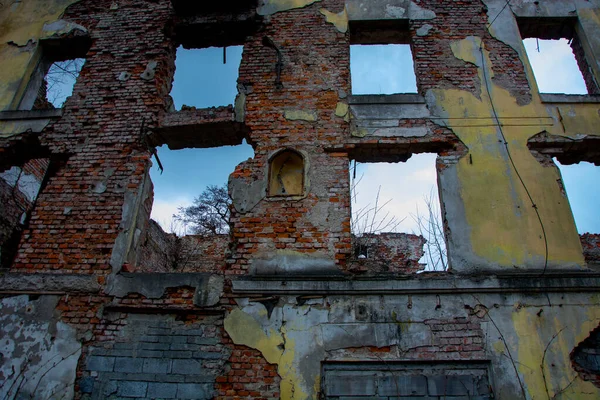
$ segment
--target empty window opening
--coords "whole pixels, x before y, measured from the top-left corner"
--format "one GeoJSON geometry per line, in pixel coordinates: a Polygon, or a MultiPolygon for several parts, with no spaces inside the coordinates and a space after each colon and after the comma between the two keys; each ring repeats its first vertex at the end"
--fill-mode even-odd
{"type": "Polygon", "coordinates": [[[546,40],[534,38],[530,38],[523,41],[540,93],[589,94],[585,82],[570,44],[567,39],[554,40],[546,40]]]}
{"type": "Polygon", "coordinates": [[[176,58],[176,69],[171,94],[176,109],[181,110],[184,106],[202,108],[226,106],[234,103],[237,93],[237,81],[242,54],[243,46],[234,46],[223,48],[212,47],[199,49],[185,49],[181,46],[177,49],[176,58]]]}
{"type": "Polygon", "coordinates": [[[596,184],[600,181],[600,168],[588,162],[581,162],[577,164],[567,165],[560,164],[555,158],[555,163],[559,168],[577,228],[579,234],[590,233],[600,233],[600,212],[598,209],[598,200],[600,197],[600,185],[596,184]]]}
{"type": "Polygon", "coordinates": [[[85,58],[78,58],[68,60],[55,62],[51,64],[46,74],[37,100],[33,109],[50,108],[61,108],[68,97],[72,95],[73,88],[85,62],[85,58]],[[45,107],[39,100],[44,100],[52,105],[52,107],[45,107]]]}
{"type": "Polygon", "coordinates": [[[22,167],[14,166],[7,170],[0,173],[0,214],[0,267],[8,268],[11,264],[17,250],[21,235],[36,201],[48,169],[49,159],[34,159],[28,161],[22,167]]]}
{"type": "Polygon", "coordinates": [[[222,187],[227,184],[229,176],[235,169],[238,164],[254,156],[254,152],[251,146],[244,141],[243,145],[201,149],[169,150],[165,145],[157,150],[164,169],[162,173],[155,164],[151,169],[150,174],[154,187],[154,200],[151,214],[151,218],[158,222],[165,231],[175,233],[181,236],[193,233],[194,228],[173,217],[178,213],[180,208],[190,207],[198,197],[210,186],[222,187]]]}
{"type": "Polygon", "coordinates": [[[269,163],[269,196],[299,196],[304,194],[304,174],[305,172],[303,156],[292,150],[283,150],[272,157],[269,163]]]}
{"type": "Polygon", "coordinates": [[[545,93],[588,94],[599,94],[598,86],[587,58],[580,34],[584,34],[580,29],[576,17],[567,18],[535,17],[526,17],[517,20],[523,42],[540,92],[545,93]]]}
{"type": "Polygon", "coordinates": [[[417,93],[417,87],[412,54],[409,44],[370,44],[366,45],[350,45],[350,66],[352,95],[371,94],[417,93]]]}
{"type": "MultiPolygon", "coordinates": [[[[351,164],[351,181],[352,209],[351,228],[355,243],[354,248],[357,259],[379,258],[372,251],[379,251],[369,243],[372,236],[389,232],[398,233],[408,233],[422,237],[428,241],[423,246],[424,254],[417,257],[421,270],[430,271],[443,271],[448,269],[444,229],[440,209],[437,185],[436,154],[415,154],[406,163],[383,163],[351,164]]],[[[420,243],[415,238],[411,238],[412,243],[420,243]]]]}

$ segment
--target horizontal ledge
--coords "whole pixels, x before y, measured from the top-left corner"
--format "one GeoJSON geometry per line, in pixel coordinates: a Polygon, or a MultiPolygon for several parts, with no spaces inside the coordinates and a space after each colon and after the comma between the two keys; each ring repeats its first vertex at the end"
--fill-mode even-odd
{"type": "Polygon", "coordinates": [[[130,306],[110,304],[104,307],[105,311],[126,313],[141,314],[179,314],[186,315],[190,314],[201,315],[223,315],[226,311],[217,309],[202,309],[186,307],[166,307],[163,305],[156,305],[130,306]]]}
{"type": "Polygon", "coordinates": [[[600,103],[600,95],[577,95],[569,94],[547,93],[540,93],[540,98],[543,103],[600,103]]]}
{"type": "Polygon", "coordinates": [[[425,99],[418,94],[414,93],[405,93],[403,94],[379,95],[353,95],[349,96],[349,104],[352,105],[387,104],[425,104],[425,99]]]}
{"type": "Polygon", "coordinates": [[[97,280],[97,275],[58,274],[38,273],[6,273],[0,275],[0,286],[2,294],[10,292],[16,293],[43,294],[54,293],[56,294],[78,292],[91,293],[98,293],[101,288],[97,280]]]}
{"type": "Polygon", "coordinates": [[[600,274],[594,273],[548,273],[544,275],[527,273],[520,274],[484,275],[473,275],[467,276],[436,273],[434,277],[423,274],[403,278],[395,277],[357,278],[338,277],[288,277],[282,276],[242,278],[232,281],[233,293],[237,295],[242,294],[322,294],[326,295],[341,294],[347,295],[382,294],[437,294],[480,293],[575,292],[600,292],[600,274]]]}
{"type": "Polygon", "coordinates": [[[58,109],[38,110],[14,111],[0,111],[0,120],[24,120],[39,119],[58,118],[62,116],[63,112],[62,108],[56,108],[58,109]]]}

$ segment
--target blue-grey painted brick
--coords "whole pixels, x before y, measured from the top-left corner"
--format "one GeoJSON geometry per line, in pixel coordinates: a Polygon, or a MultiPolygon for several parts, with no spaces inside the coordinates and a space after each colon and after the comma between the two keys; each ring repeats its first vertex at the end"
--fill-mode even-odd
{"type": "Polygon", "coordinates": [[[170,382],[181,383],[185,382],[185,376],[183,375],[179,375],[171,373],[169,374],[157,374],[155,377],[155,381],[158,382],[170,382]]]}
{"type": "Polygon", "coordinates": [[[378,387],[377,394],[381,396],[406,396],[410,395],[415,396],[422,396],[427,395],[427,381],[424,375],[406,375],[396,376],[386,375],[388,376],[378,378],[378,387]]]}
{"type": "Polygon", "coordinates": [[[188,336],[173,336],[171,342],[172,343],[187,343],[188,336]]]}
{"type": "Polygon", "coordinates": [[[84,377],[79,380],[79,387],[81,392],[84,393],[91,393],[93,392],[94,384],[94,378],[90,376],[86,377],[84,377]]]}
{"type": "Polygon", "coordinates": [[[177,391],[178,387],[177,383],[160,383],[152,382],[148,384],[147,397],[154,398],[160,398],[164,399],[171,398],[177,398],[177,391]]]}
{"type": "Polygon", "coordinates": [[[361,396],[372,396],[376,394],[375,376],[370,374],[346,374],[342,375],[332,376],[328,381],[327,393],[331,396],[342,396],[346,395],[361,396]]]}
{"type": "Polygon", "coordinates": [[[176,359],[172,361],[172,367],[171,371],[176,374],[189,375],[198,374],[202,369],[200,361],[191,359],[176,359]]]}
{"type": "Polygon", "coordinates": [[[114,371],[116,372],[137,373],[142,372],[143,359],[138,358],[122,357],[116,357],[115,360],[114,371]]]}
{"type": "Polygon", "coordinates": [[[211,385],[201,384],[183,383],[178,384],[177,398],[180,399],[212,399],[212,390],[211,385]]]}
{"type": "Polygon", "coordinates": [[[466,376],[453,375],[447,376],[439,375],[427,377],[428,383],[428,389],[429,395],[436,396],[452,396],[473,395],[475,391],[473,381],[473,376],[464,375],[466,376]]]}
{"type": "Polygon", "coordinates": [[[108,396],[112,395],[116,393],[118,389],[118,385],[116,381],[104,381],[103,384],[102,389],[102,393],[104,396],[108,396]]]}
{"type": "Polygon", "coordinates": [[[117,395],[119,396],[131,398],[132,397],[145,397],[146,395],[148,383],[147,382],[131,381],[119,381],[118,386],[117,395]]]}
{"type": "Polygon", "coordinates": [[[223,358],[223,354],[219,352],[194,352],[193,355],[194,358],[203,359],[219,359],[223,358]]]}
{"type": "Polygon", "coordinates": [[[212,375],[203,374],[199,375],[189,375],[185,376],[185,382],[188,383],[207,383],[214,382],[215,380],[215,375],[212,375]]]}
{"type": "Polygon", "coordinates": [[[200,328],[192,328],[188,329],[179,329],[173,330],[172,334],[176,335],[191,336],[202,336],[204,333],[204,329],[200,328]]]}
{"type": "Polygon", "coordinates": [[[158,338],[158,342],[163,343],[172,343],[173,339],[172,336],[159,336],[158,338]]]}
{"type": "Polygon", "coordinates": [[[165,357],[168,357],[174,359],[185,359],[192,358],[192,354],[194,354],[190,351],[178,351],[170,350],[164,352],[165,357]]]}
{"type": "Polygon", "coordinates": [[[187,337],[187,343],[193,343],[203,345],[211,345],[218,344],[219,342],[220,341],[216,338],[209,338],[195,336],[191,336],[187,337]]]}
{"type": "Polygon", "coordinates": [[[185,350],[196,351],[200,350],[201,346],[197,344],[181,343],[174,343],[170,345],[170,350],[184,351],[185,350]]]}
{"type": "Polygon", "coordinates": [[[140,349],[145,350],[169,350],[169,349],[171,345],[168,343],[141,343],[140,345],[140,349]]]}
{"type": "Polygon", "coordinates": [[[147,373],[135,373],[113,372],[108,372],[101,375],[108,379],[118,381],[154,381],[156,375],[147,373]]]}
{"type": "Polygon", "coordinates": [[[149,328],[146,332],[150,335],[156,335],[161,336],[168,335],[172,335],[172,329],[166,328],[149,328]]]}
{"type": "Polygon", "coordinates": [[[143,335],[145,336],[141,336],[139,340],[140,342],[151,343],[155,343],[159,342],[159,336],[147,335],[143,335]]]}
{"type": "Polygon", "coordinates": [[[162,358],[163,356],[163,351],[149,350],[139,350],[135,353],[138,357],[147,358],[162,358]]]}
{"type": "Polygon", "coordinates": [[[113,348],[119,350],[124,350],[133,349],[135,346],[135,344],[130,342],[117,342],[116,344],[115,342],[113,348]]]}
{"type": "Polygon", "coordinates": [[[113,371],[115,361],[115,357],[96,356],[92,356],[88,358],[87,365],[87,369],[92,371],[105,372],[109,372],[113,371]]]}
{"type": "Polygon", "coordinates": [[[148,373],[152,373],[161,374],[169,372],[170,360],[168,359],[150,358],[146,358],[143,362],[143,372],[148,373]]]}

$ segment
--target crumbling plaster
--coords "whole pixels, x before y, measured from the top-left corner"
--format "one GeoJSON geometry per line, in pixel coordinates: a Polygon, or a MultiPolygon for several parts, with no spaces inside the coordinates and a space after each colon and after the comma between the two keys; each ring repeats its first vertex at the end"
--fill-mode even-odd
{"type": "MultiPolygon", "coordinates": [[[[374,295],[335,295],[311,296],[304,300],[302,296],[283,295],[266,300],[243,298],[236,299],[238,304],[225,319],[225,329],[234,342],[258,349],[269,362],[276,364],[281,378],[281,399],[316,399],[320,390],[320,363],[324,361],[391,360],[395,362],[414,359],[416,351],[437,346],[441,337],[449,336],[432,331],[432,324],[456,318],[472,318],[480,324],[484,340],[479,359],[490,360],[495,382],[493,386],[497,398],[522,398],[523,392],[527,398],[544,398],[547,390],[551,397],[559,393],[574,398],[593,398],[600,393],[593,384],[580,380],[570,365],[569,353],[600,323],[600,312],[597,296],[584,293],[567,295],[559,293],[525,295],[521,293],[484,294],[475,292],[454,294],[374,295]],[[352,349],[369,347],[385,349],[375,353],[366,352],[354,354],[352,349]],[[265,307],[269,301],[272,308],[265,307]]],[[[433,360],[454,360],[457,355],[442,351],[435,355],[433,360]]],[[[458,331],[460,344],[465,332],[458,331]]],[[[474,322],[470,332],[478,331],[474,322]]],[[[452,331],[452,324],[442,332],[452,331]]]]}
{"type": "Polygon", "coordinates": [[[452,129],[469,149],[469,155],[440,173],[441,192],[450,231],[448,239],[450,247],[449,252],[452,267],[463,271],[494,268],[544,268],[546,245],[548,250],[548,268],[571,268],[584,265],[578,238],[568,201],[555,182],[560,178],[557,168],[545,168],[532,156],[527,146],[527,139],[543,131],[561,134],[560,126],[556,126],[537,95],[529,105],[520,105],[512,95],[493,81],[494,74],[488,54],[480,38],[470,37],[451,45],[456,57],[477,66],[483,89],[480,99],[469,93],[454,89],[429,91],[427,95],[428,106],[434,116],[447,119],[435,121],[452,129]],[[533,208],[520,179],[524,181],[537,208],[533,208]],[[543,223],[546,237],[545,241],[536,214],[536,209],[543,223]],[[513,161],[519,175],[512,166],[513,161]]]}
{"type": "Polygon", "coordinates": [[[59,296],[41,296],[34,300],[26,295],[7,297],[0,300],[0,328],[2,339],[0,343],[0,396],[8,400],[25,398],[48,399],[73,399],[77,364],[81,353],[81,344],[78,339],[74,328],[60,321],[54,310],[59,300],[59,296]]]}
{"type": "Polygon", "coordinates": [[[0,73],[0,110],[16,109],[29,82],[29,78],[37,67],[41,54],[39,47],[39,40],[42,35],[50,36],[56,33],[52,28],[43,32],[45,24],[55,22],[69,5],[73,4],[77,0],[31,0],[33,1],[3,2],[0,6],[0,57],[1,62],[0,73]]]}

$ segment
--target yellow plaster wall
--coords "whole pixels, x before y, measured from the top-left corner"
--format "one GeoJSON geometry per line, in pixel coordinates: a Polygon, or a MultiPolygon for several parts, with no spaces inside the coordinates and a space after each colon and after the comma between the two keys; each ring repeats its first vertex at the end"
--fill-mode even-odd
{"type": "Polygon", "coordinates": [[[67,7],[78,0],[28,0],[17,2],[2,2],[0,9],[0,110],[10,110],[16,108],[25,89],[32,73],[36,67],[39,59],[39,53],[36,52],[39,38],[44,24],[57,20],[67,7]]]}
{"type": "MultiPolygon", "coordinates": [[[[244,345],[259,350],[269,363],[276,364],[281,378],[280,389],[280,399],[304,399],[313,398],[312,394],[303,392],[301,383],[304,379],[297,369],[295,362],[295,345],[294,340],[287,338],[284,341],[285,327],[281,327],[281,333],[272,328],[265,322],[261,325],[254,317],[239,309],[234,309],[225,319],[224,326],[234,343],[244,345]]],[[[261,315],[266,318],[266,310],[261,315]]]]}
{"type": "MultiPolygon", "coordinates": [[[[588,337],[591,331],[597,327],[600,320],[600,306],[596,305],[580,309],[575,313],[565,309],[558,312],[553,308],[547,308],[540,315],[538,307],[529,307],[520,309],[512,313],[512,322],[516,333],[517,341],[513,344],[517,349],[517,361],[516,366],[522,378],[526,391],[531,399],[565,398],[582,399],[598,399],[598,389],[592,383],[579,379],[575,370],[571,366],[570,353],[579,343],[588,337]]],[[[592,304],[598,304],[598,299],[595,295],[592,304]]]]}
{"type": "MultiPolygon", "coordinates": [[[[447,116],[446,123],[469,149],[469,156],[461,158],[457,166],[457,171],[460,184],[459,193],[464,206],[466,221],[470,229],[470,243],[474,254],[494,264],[506,267],[543,266],[545,257],[545,247],[540,224],[526,192],[510,162],[492,108],[492,99],[510,151],[510,155],[537,206],[547,235],[549,258],[549,265],[580,266],[584,264],[578,235],[567,198],[561,193],[558,183],[560,176],[556,168],[543,167],[532,155],[527,146],[527,139],[543,131],[557,135],[565,135],[560,125],[556,123],[536,94],[529,105],[520,106],[508,91],[494,84],[492,79],[494,75],[488,53],[478,37],[470,37],[452,44],[452,50],[457,58],[478,66],[481,85],[481,99],[466,91],[451,89],[432,90],[437,102],[447,116]]],[[[582,115],[565,122],[570,130],[600,124],[597,114],[593,117],[593,110],[580,108],[582,115]],[[589,120],[581,121],[583,114],[588,115],[589,120]]]]}

